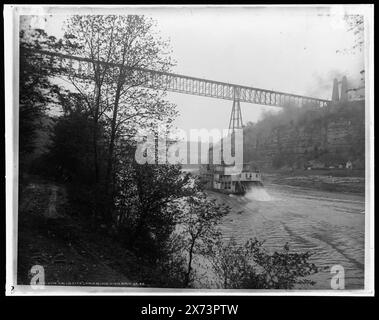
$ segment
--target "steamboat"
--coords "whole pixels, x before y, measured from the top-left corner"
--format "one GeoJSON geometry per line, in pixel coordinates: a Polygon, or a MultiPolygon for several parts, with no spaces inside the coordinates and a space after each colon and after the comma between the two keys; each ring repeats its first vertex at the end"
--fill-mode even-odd
{"type": "Polygon", "coordinates": [[[244,195],[252,186],[263,186],[261,172],[249,164],[244,164],[242,170],[238,171],[233,171],[233,166],[221,165],[207,165],[201,168],[200,173],[200,177],[203,184],[206,189],[212,190],[223,193],[229,194],[244,195]]]}

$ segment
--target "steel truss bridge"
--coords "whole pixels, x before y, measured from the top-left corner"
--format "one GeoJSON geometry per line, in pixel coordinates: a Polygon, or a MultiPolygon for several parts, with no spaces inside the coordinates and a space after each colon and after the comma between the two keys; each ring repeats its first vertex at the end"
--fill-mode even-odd
{"type": "Polygon", "coordinates": [[[140,79],[144,79],[138,84],[143,87],[181,93],[227,100],[233,101],[233,106],[229,124],[229,129],[242,128],[242,115],[240,107],[240,102],[264,105],[278,107],[284,107],[287,105],[301,106],[306,105],[317,107],[324,107],[331,103],[331,101],[317,98],[251,87],[194,77],[173,73],[136,67],[130,67],[125,65],[66,54],[45,50],[25,48],[24,52],[56,59],[61,66],[65,66],[73,76],[90,79],[94,65],[98,65],[105,66],[109,68],[122,68],[130,71],[131,78],[140,79]]]}

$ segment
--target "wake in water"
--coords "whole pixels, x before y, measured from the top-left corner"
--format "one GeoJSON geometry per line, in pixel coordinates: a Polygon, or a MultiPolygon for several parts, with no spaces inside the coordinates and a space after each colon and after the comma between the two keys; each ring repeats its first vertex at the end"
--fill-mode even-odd
{"type": "Polygon", "coordinates": [[[275,199],[271,196],[270,196],[264,188],[265,187],[252,187],[246,192],[245,197],[251,200],[262,201],[272,201],[275,199]]]}

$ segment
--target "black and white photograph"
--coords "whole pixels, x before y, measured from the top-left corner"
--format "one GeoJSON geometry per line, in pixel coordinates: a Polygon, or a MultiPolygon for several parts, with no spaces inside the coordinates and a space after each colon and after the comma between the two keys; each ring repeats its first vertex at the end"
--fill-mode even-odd
{"type": "Polygon", "coordinates": [[[6,295],[142,295],[167,294],[313,295],[372,296],[374,292],[374,184],[373,5],[108,5],[4,5],[6,154],[6,295]]]}

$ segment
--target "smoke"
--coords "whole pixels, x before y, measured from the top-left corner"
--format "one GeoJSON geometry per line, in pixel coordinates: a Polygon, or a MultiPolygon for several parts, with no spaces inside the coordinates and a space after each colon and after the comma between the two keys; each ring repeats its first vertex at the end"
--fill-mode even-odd
{"type": "Polygon", "coordinates": [[[307,95],[319,98],[331,99],[334,79],[336,79],[340,82],[345,75],[347,77],[348,87],[349,89],[358,87],[362,85],[360,70],[353,73],[349,72],[345,70],[345,71],[335,69],[323,74],[317,73],[313,73],[312,87],[307,90],[307,95]]]}
{"type": "Polygon", "coordinates": [[[270,196],[264,188],[265,187],[252,187],[252,188],[248,190],[245,196],[247,198],[250,200],[257,201],[272,201],[275,199],[271,196],[270,196]]]}

